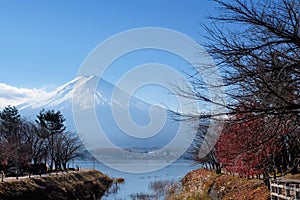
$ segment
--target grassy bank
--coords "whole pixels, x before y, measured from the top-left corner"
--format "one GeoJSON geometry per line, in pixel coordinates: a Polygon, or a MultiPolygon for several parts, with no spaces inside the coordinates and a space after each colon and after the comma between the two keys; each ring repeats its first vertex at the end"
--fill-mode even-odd
{"type": "Polygon", "coordinates": [[[76,200],[77,199],[98,199],[108,190],[111,185],[113,181],[112,179],[98,171],[94,170],[84,170],[84,171],[65,173],[53,176],[38,177],[19,180],[15,180],[7,181],[0,183],[0,199],[11,200],[24,200],[28,199],[43,200],[50,200],[54,199],[59,200],[72,199],[76,200]]]}
{"type": "Polygon", "coordinates": [[[253,179],[247,179],[241,178],[234,176],[222,174],[223,175],[217,175],[216,173],[202,169],[198,169],[200,170],[195,170],[189,173],[183,178],[182,183],[182,191],[176,194],[172,194],[168,199],[173,200],[185,199],[192,200],[196,199],[207,200],[233,200],[258,200],[256,199],[265,200],[269,200],[269,192],[267,188],[261,180],[253,179]]]}

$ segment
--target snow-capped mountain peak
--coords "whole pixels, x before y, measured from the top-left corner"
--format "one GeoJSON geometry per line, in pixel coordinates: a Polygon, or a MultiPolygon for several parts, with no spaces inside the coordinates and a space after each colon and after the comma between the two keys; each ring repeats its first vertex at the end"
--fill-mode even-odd
{"type": "MultiPolygon", "coordinates": [[[[43,98],[34,99],[19,106],[20,110],[29,109],[47,108],[59,106],[61,110],[64,106],[63,104],[70,105],[73,97],[73,95],[78,95],[76,99],[80,99],[80,102],[76,102],[82,106],[82,108],[86,108],[92,106],[92,102],[88,99],[86,97],[94,92],[95,103],[107,103],[107,101],[99,91],[92,91],[92,85],[97,84],[99,78],[95,76],[80,76],[70,81],[44,96],[43,98]]],[[[106,83],[106,81],[102,81],[106,83]]]]}
{"type": "MultiPolygon", "coordinates": [[[[149,114],[152,105],[132,96],[124,91],[116,87],[112,84],[96,76],[81,76],[74,79],[56,89],[40,99],[34,99],[17,107],[22,115],[34,119],[42,109],[61,111],[66,120],[66,125],[69,131],[78,131],[82,134],[88,135],[89,140],[85,141],[91,146],[88,148],[101,147],[104,145],[100,141],[96,141],[93,137],[98,134],[97,130],[90,126],[89,116],[80,120],[84,125],[84,130],[77,130],[73,115],[74,111],[79,113],[87,111],[94,110],[98,121],[109,139],[118,146],[126,147],[131,146],[141,147],[152,146],[162,146],[170,142],[177,126],[167,121],[160,133],[146,140],[129,136],[128,134],[124,133],[116,123],[114,116],[112,112],[112,108],[130,113],[131,118],[138,126],[145,127],[151,122],[149,114]],[[112,94],[115,89],[118,97],[112,98],[112,94]]],[[[141,131],[139,134],[143,135],[145,132],[141,131]]],[[[129,126],[126,122],[124,126],[129,126]]]]}

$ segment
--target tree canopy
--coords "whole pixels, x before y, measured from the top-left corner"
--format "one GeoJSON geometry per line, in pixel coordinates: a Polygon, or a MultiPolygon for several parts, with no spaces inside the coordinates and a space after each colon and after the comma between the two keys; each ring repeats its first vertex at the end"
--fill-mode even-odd
{"type": "Polygon", "coordinates": [[[66,131],[66,127],[64,124],[65,119],[60,111],[48,110],[49,111],[42,110],[37,117],[37,121],[33,122],[22,118],[17,108],[9,106],[3,109],[0,113],[0,166],[1,170],[5,170],[11,167],[16,167],[16,171],[27,170],[33,162],[33,165],[50,164],[50,171],[55,167],[55,169],[67,169],[67,163],[71,160],[79,156],[79,152],[82,148],[82,144],[76,134],[66,131]]]}
{"type": "MultiPolygon", "coordinates": [[[[227,98],[222,105],[226,112],[212,113],[209,117],[214,115],[221,116],[226,119],[226,124],[217,146],[211,153],[216,156],[221,165],[227,169],[238,171],[245,167],[252,168],[247,170],[257,173],[257,171],[272,172],[287,172],[296,170],[295,163],[299,161],[300,155],[300,67],[300,0],[276,0],[262,1],[240,0],[212,0],[218,5],[219,15],[210,17],[212,24],[203,26],[207,33],[205,37],[207,42],[203,44],[214,59],[223,79],[223,83],[218,85],[211,85],[211,87],[224,87],[227,98]]],[[[207,86],[199,76],[194,75],[190,78],[198,91],[194,94],[185,94],[179,87],[179,92],[188,98],[198,99],[200,103],[218,104],[205,93],[200,91],[207,86]]],[[[209,115],[198,114],[189,119],[205,118],[209,115]]]]}

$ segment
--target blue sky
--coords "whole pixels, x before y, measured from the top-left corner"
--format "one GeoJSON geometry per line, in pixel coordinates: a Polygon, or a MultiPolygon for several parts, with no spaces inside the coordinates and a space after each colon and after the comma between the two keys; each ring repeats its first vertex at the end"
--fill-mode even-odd
{"type": "MultiPolygon", "coordinates": [[[[13,0],[0,0],[0,83],[19,88],[50,90],[71,80],[75,77],[78,70],[84,59],[93,48],[101,42],[111,36],[120,32],[130,29],[144,27],[161,27],[173,29],[189,36],[195,40],[200,41],[202,32],[201,24],[209,23],[205,18],[209,13],[213,15],[215,12],[214,4],[208,0],[189,0],[185,1],[175,0],[153,0],[149,1],[141,0],[83,1],[75,0],[29,1],[13,0]]],[[[107,77],[114,79],[113,73],[107,77]]]]}

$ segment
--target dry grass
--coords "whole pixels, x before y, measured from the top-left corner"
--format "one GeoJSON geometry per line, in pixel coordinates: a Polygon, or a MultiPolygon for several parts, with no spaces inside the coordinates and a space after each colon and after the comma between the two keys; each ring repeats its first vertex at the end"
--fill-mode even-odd
{"type": "Polygon", "coordinates": [[[117,184],[120,184],[125,182],[125,179],[123,178],[116,178],[114,179],[117,184]]]}
{"type": "Polygon", "coordinates": [[[229,175],[223,175],[216,179],[214,186],[215,192],[219,193],[223,200],[232,200],[230,199],[238,200],[258,200],[256,199],[264,200],[268,200],[270,195],[269,192],[268,188],[264,185],[263,181],[256,179],[250,179],[240,178],[229,175]]]}
{"type": "Polygon", "coordinates": [[[88,171],[84,171],[64,174],[55,175],[57,176],[38,177],[0,183],[0,199],[12,199],[16,200],[21,199],[39,199],[43,200],[58,199],[64,200],[65,199],[81,199],[87,197],[93,198],[102,196],[112,183],[112,179],[105,175],[95,170],[88,171]]]}
{"type": "Polygon", "coordinates": [[[261,180],[253,179],[248,179],[240,178],[235,176],[227,175],[217,175],[216,173],[202,169],[198,169],[189,173],[183,178],[182,183],[183,187],[181,192],[177,194],[172,195],[167,199],[174,200],[199,200],[197,199],[206,200],[214,199],[235,200],[269,200],[269,192],[267,188],[261,180]]]}
{"type": "Polygon", "coordinates": [[[285,177],[285,178],[290,179],[300,180],[300,174],[292,174],[294,175],[290,174],[287,174],[285,177]]]}

